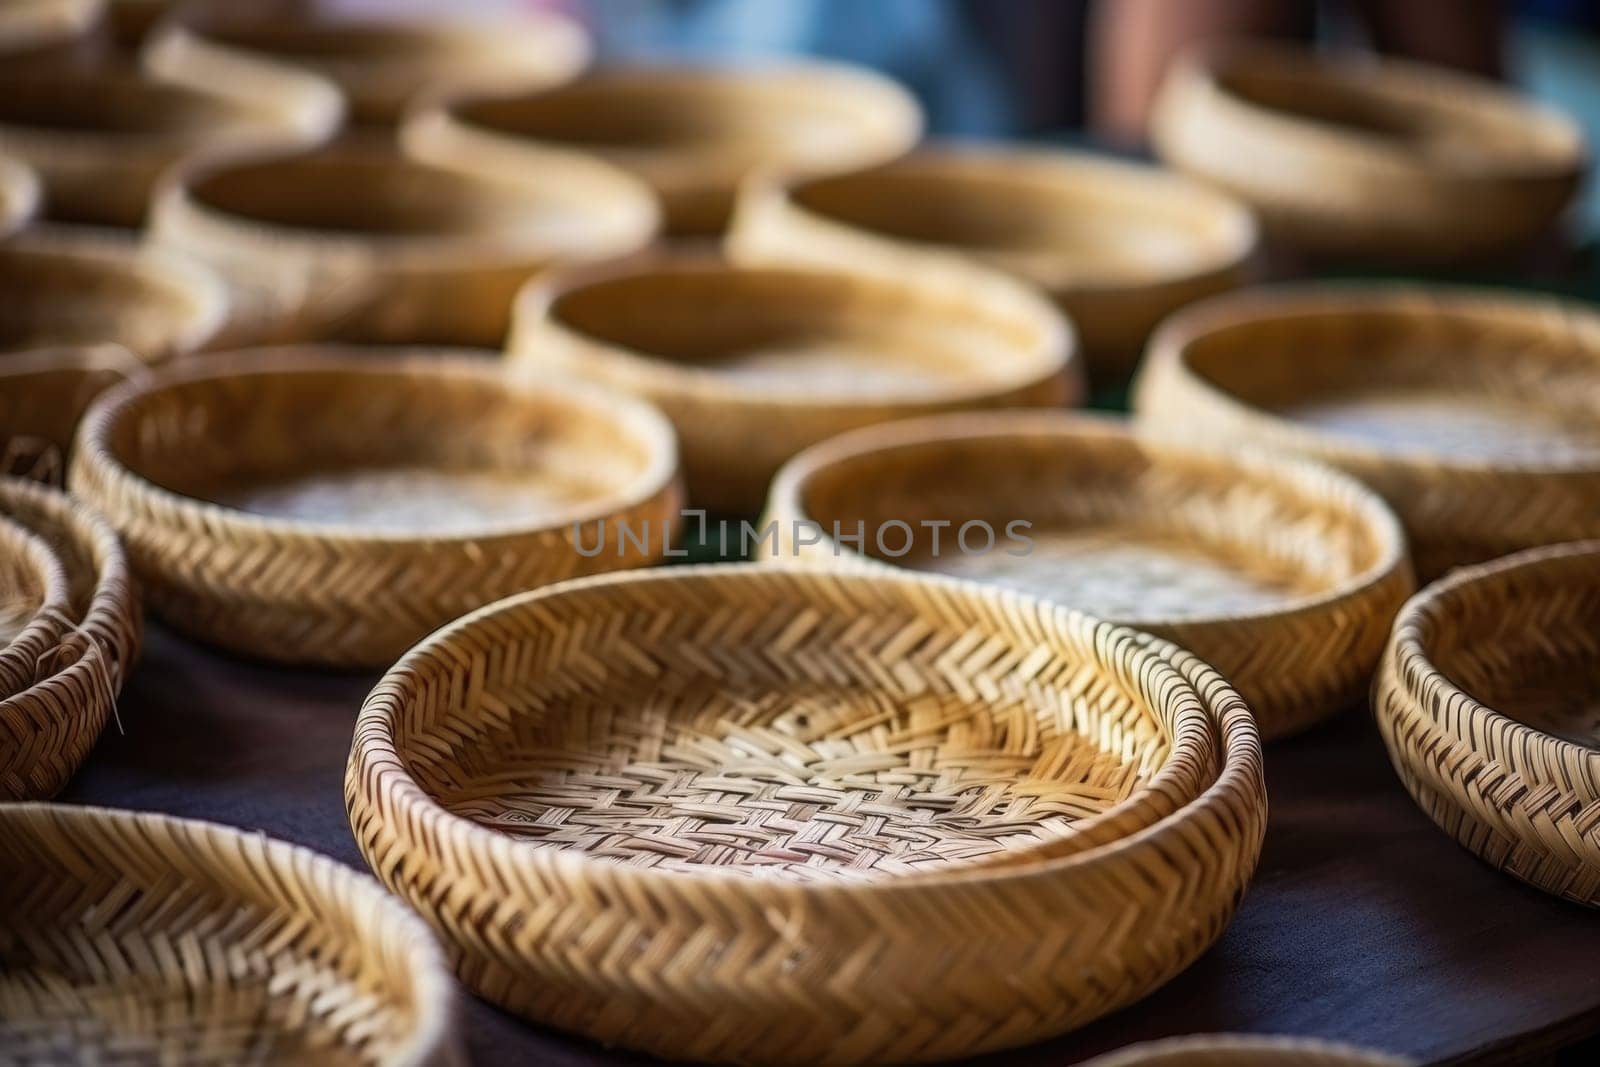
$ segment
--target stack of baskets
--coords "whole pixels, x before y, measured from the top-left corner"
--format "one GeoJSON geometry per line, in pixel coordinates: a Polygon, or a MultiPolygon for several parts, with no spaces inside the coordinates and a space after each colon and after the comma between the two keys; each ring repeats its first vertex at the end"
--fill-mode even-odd
{"type": "MultiPolygon", "coordinates": [[[[0,188],[0,578],[0,1044],[35,1058],[446,1064],[458,1055],[447,962],[475,993],[526,1017],[630,1048],[697,1060],[792,1063],[946,1059],[1043,1039],[1127,1005],[1177,974],[1222,935],[1253,874],[1267,824],[1262,745],[1351,707],[1373,682],[1382,736],[1417,802],[1470,848],[1552,893],[1600,904],[1600,757],[1592,685],[1600,564],[1600,533],[1600,318],[1568,304],[1476,292],[1309,285],[1240,290],[1278,256],[1499,253],[1535,237],[1569,199],[1583,160],[1574,128],[1501,92],[1430,71],[1226,49],[1186,59],[1163,92],[1155,134],[1176,173],[1078,152],[1009,146],[916,147],[923,119],[907,91],[873,73],[829,65],[584,68],[590,47],[577,25],[549,13],[489,25],[331,21],[290,2],[251,6],[35,0],[44,21],[1,24],[0,188]],[[140,634],[135,575],[153,612],[184,636],[276,664],[389,669],[359,714],[344,790],[355,840],[383,885],[262,836],[149,815],[44,805],[90,751],[133,667],[140,634]],[[753,565],[649,569],[681,552],[686,508],[767,520],[753,565]],[[1063,412],[1135,373],[1132,421],[1063,412]]],[[[1128,1052],[1106,1063],[1386,1063],[1343,1047],[1212,1039],[1128,1052]]]]}

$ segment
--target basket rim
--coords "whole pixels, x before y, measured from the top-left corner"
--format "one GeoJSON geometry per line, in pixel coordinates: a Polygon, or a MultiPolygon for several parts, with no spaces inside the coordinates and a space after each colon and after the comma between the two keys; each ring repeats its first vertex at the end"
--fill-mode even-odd
{"type": "Polygon", "coordinates": [[[1252,1052],[1312,1055],[1330,1058],[1317,1061],[1317,1067],[1332,1067],[1336,1059],[1347,1062],[1344,1067],[1409,1067],[1417,1062],[1409,1058],[1367,1048],[1351,1043],[1304,1036],[1234,1033],[1215,1033],[1178,1036],[1135,1042],[1083,1062],[1079,1067],[1145,1067],[1148,1057],[1197,1053],[1215,1056],[1226,1053],[1252,1052]]]}
{"type": "Polygon", "coordinates": [[[31,167],[12,156],[0,154],[0,238],[8,237],[26,227],[36,216],[42,202],[42,187],[37,172],[31,167]]]}
{"type": "MultiPolygon", "coordinates": [[[[1464,719],[1492,722],[1507,739],[1492,742],[1492,750],[1533,752],[1536,748],[1555,754],[1559,760],[1587,766],[1596,781],[1600,781],[1600,751],[1542,731],[1471,696],[1431,658],[1427,632],[1436,618],[1448,613],[1461,590],[1485,583],[1497,583],[1510,576],[1542,569],[1545,565],[1575,558],[1600,557],[1600,538],[1530,548],[1479,564],[1458,568],[1412,595],[1397,614],[1382,666],[1374,682],[1375,689],[1389,686],[1404,693],[1406,701],[1422,711],[1438,731],[1455,736],[1456,731],[1429,709],[1432,704],[1459,708],[1464,719]],[[1441,700],[1425,699],[1421,691],[1425,684],[1439,692],[1441,700]]],[[[1550,775],[1523,758],[1517,760],[1518,771],[1546,778],[1550,775]]],[[[1472,747],[1481,757],[1491,754],[1476,743],[1472,747]]]]}
{"type": "Polygon", "coordinates": [[[648,250],[628,259],[559,269],[525,283],[513,303],[513,325],[506,346],[509,367],[539,366],[538,351],[549,335],[585,350],[585,363],[600,365],[591,373],[620,372],[663,399],[697,399],[729,405],[800,413],[902,408],[915,409],[1001,397],[1060,378],[1073,390],[1081,393],[1084,356],[1072,320],[1030,287],[994,271],[984,271],[984,290],[1009,321],[1025,319],[1043,336],[1022,355],[1021,365],[1008,378],[983,381],[965,379],[947,391],[919,395],[787,393],[784,388],[732,379],[716,370],[602,338],[570,325],[557,315],[557,305],[566,296],[619,281],[702,275],[766,277],[825,278],[918,298],[923,311],[947,305],[948,297],[942,290],[910,281],[798,263],[742,263],[706,253],[648,250]]]}
{"type": "MultiPolygon", "coordinates": [[[[0,509],[0,550],[31,572],[40,585],[39,604],[29,612],[28,617],[10,638],[0,642],[0,666],[9,666],[12,660],[21,660],[25,676],[32,675],[32,680],[13,690],[10,685],[0,686],[0,705],[26,691],[48,676],[38,672],[37,658],[59,646],[64,635],[59,616],[66,613],[70,602],[67,573],[60,558],[44,539],[24,522],[0,509]]],[[[0,493],[3,489],[6,479],[0,479],[0,493]]]]}
{"type": "Polygon", "coordinates": [[[465,350],[405,346],[403,355],[393,346],[326,343],[304,343],[242,349],[162,368],[139,381],[126,382],[99,395],[85,414],[76,435],[70,482],[80,486],[90,471],[123,491],[157,502],[169,519],[201,529],[354,546],[466,545],[514,539],[599,519],[645,504],[671,488],[677,480],[679,461],[676,434],[667,418],[646,401],[593,383],[552,376],[521,384],[503,373],[488,357],[465,350]],[[202,382],[243,377],[292,379],[320,373],[368,375],[414,381],[467,382],[501,388],[510,400],[542,396],[604,418],[634,438],[648,457],[643,469],[624,488],[584,506],[584,511],[535,522],[511,519],[482,524],[462,533],[426,534],[371,529],[342,521],[320,522],[261,515],[166,489],[121,462],[108,443],[117,421],[150,395],[202,382]]]}
{"type": "Polygon", "coordinates": [[[1222,220],[1228,240],[1195,263],[1160,271],[1144,281],[1075,281],[1062,285],[1028,284],[1067,296],[1087,298],[1127,293],[1153,293],[1227,278],[1248,267],[1261,254],[1264,239],[1261,223],[1252,207],[1231,193],[1177,172],[1106,153],[1066,147],[954,137],[927,140],[897,159],[843,173],[800,175],[770,168],[750,176],[741,188],[734,232],[758,213],[791,217],[833,233],[865,236],[926,254],[964,259],[965,249],[935,240],[907,238],[874,227],[857,225],[804,205],[799,198],[809,188],[909,174],[956,186],[977,181],[1050,185],[1069,196],[1078,196],[1076,186],[1083,181],[1114,186],[1125,195],[1134,190],[1142,198],[1180,199],[1222,220]]]}
{"type": "MultiPolygon", "coordinates": [[[[175,296],[186,307],[170,340],[162,346],[165,352],[139,358],[149,364],[202,349],[223,329],[230,313],[230,300],[222,281],[208,267],[179,252],[140,243],[113,231],[46,226],[31,228],[0,244],[0,260],[16,258],[51,259],[70,263],[75,270],[137,278],[175,296]]],[[[69,344],[24,345],[24,349],[80,347],[69,344]]],[[[114,344],[115,338],[107,338],[101,343],[114,344]]]]}
{"type": "Polygon", "coordinates": [[[1590,152],[1581,127],[1565,113],[1479,77],[1437,65],[1391,56],[1343,51],[1324,52],[1282,41],[1238,40],[1201,42],[1180,53],[1170,77],[1173,86],[1204,95],[1204,105],[1221,109],[1231,120],[1250,124],[1257,135],[1289,136],[1293,143],[1336,149],[1430,181],[1473,183],[1487,181],[1577,177],[1590,166],[1590,152]],[[1544,159],[1528,153],[1481,158],[1470,169],[1444,168],[1437,159],[1421,155],[1407,145],[1382,145],[1335,125],[1302,118],[1293,113],[1260,104],[1222,85],[1221,75],[1236,69],[1291,68],[1297,78],[1322,84],[1347,80],[1341,76],[1360,73],[1360,92],[1384,100],[1386,106],[1407,111],[1406,90],[1435,90],[1449,93],[1463,109],[1481,110],[1487,106],[1516,114],[1523,125],[1552,144],[1544,159]]]}
{"type": "Polygon", "coordinates": [[[51,345],[0,353],[0,379],[61,371],[93,372],[98,371],[115,372],[125,379],[139,379],[149,374],[150,368],[127,348],[114,342],[102,343],[51,345]]]}
{"type": "MultiPolygon", "coordinates": [[[[1203,446],[1139,428],[1130,420],[1103,412],[1015,410],[959,412],[898,421],[846,432],[803,451],[787,462],[774,478],[766,507],[769,516],[811,519],[801,504],[809,480],[831,464],[900,448],[936,447],[943,442],[1049,437],[1065,443],[1097,447],[1111,444],[1143,450],[1153,458],[1207,463],[1228,467],[1276,489],[1293,487],[1340,505],[1374,536],[1378,550],[1372,562],[1356,574],[1320,592],[1288,598],[1268,608],[1167,617],[1157,616],[1110,617],[1108,621],[1135,628],[1151,626],[1195,626],[1239,622],[1268,622],[1318,612],[1356,599],[1409,565],[1409,552],[1402,524],[1381,497],[1354,478],[1324,464],[1288,455],[1256,454],[1210,445],[1203,446]]],[[[841,555],[904,570],[897,564],[852,551],[841,555]]],[[[820,544],[834,544],[825,534],[820,544]]]]}
{"type": "Polygon", "coordinates": [[[1555,320],[1584,327],[1598,338],[1592,352],[1596,377],[1600,379],[1600,313],[1574,300],[1531,294],[1517,294],[1463,283],[1391,284],[1354,280],[1346,281],[1295,281],[1259,286],[1202,300],[1168,318],[1151,338],[1142,367],[1131,388],[1135,417],[1149,418],[1156,392],[1181,392],[1246,423],[1292,437],[1326,461],[1348,461],[1469,474],[1523,474],[1552,475],[1600,473],[1600,445],[1595,445],[1586,461],[1561,464],[1465,457],[1414,447],[1391,447],[1350,435],[1323,430],[1249,402],[1193,370],[1188,355],[1192,345],[1218,331],[1265,320],[1289,321],[1341,314],[1436,318],[1508,316],[1520,324],[1555,320]]]}
{"type": "Polygon", "coordinates": [[[386,673],[364,703],[357,719],[346,777],[347,809],[354,815],[353,797],[387,791],[390,802],[425,840],[455,839],[459,850],[493,864],[524,865],[581,881],[596,875],[614,885],[633,885],[648,893],[686,891],[703,887],[762,896],[785,903],[825,906],[829,901],[869,895],[891,898],[914,898],[964,888],[1057,877],[1066,871],[1098,870],[1155,838],[1164,837],[1200,814],[1225,806],[1242,791],[1258,799],[1264,813],[1266,801],[1260,770],[1261,739],[1253,714],[1222,677],[1191,654],[1161,638],[1091,618],[1075,610],[1017,592],[945,577],[903,573],[865,574],[744,563],[692,565],[607,574],[572,580],[510,596],[463,616],[418,643],[386,673]],[[1155,664],[1160,674],[1191,692],[1212,719],[1217,755],[1216,774],[1200,794],[1151,823],[1080,851],[1007,865],[964,864],[947,871],[858,882],[751,879],[718,868],[690,871],[637,868],[534,842],[519,841],[445,809],[410,775],[379,702],[389,689],[406,684],[399,677],[465,631],[492,624],[499,615],[589,589],[624,583],[666,584],[707,580],[737,583],[751,576],[779,572],[801,582],[867,581],[937,589],[945,597],[978,597],[1048,617],[1057,624],[1096,627],[1129,641],[1132,654],[1155,664]]]}
{"type": "Polygon", "coordinates": [[[433,162],[369,141],[342,141],[312,146],[254,146],[197,153],[164,172],[151,196],[148,232],[154,244],[189,247],[198,232],[206,243],[222,239],[244,243],[264,255],[289,251],[303,255],[367,258],[380,274],[419,270],[462,271],[520,266],[542,268],[559,259],[594,260],[629,254],[645,246],[659,231],[662,212],[653,192],[638,178],[599,157],[555,147],[542,151],[545,167],[519,171],[517,177],[489,175],[461,166],[433,162]],[[355,232],[276,222],[217,207],[197,195],[197,186],[211,179],[245,171],[323,165],[373,165],[394,171],[431,172],[480,191],[492,189],[527,203],[529,174],[541,184],[577,188],[573,173],[582,171],[584,193],[603,195],[610,207],[625,206],[626,212],[588,212],[603,224],[600,238],[550,240],[536,232],[509,240],[500,226],[475,224],[467,231],[452,233],[355,232]]]}
{"type": "Polygon", "coordinates": [[[348,913],[369,910],[402,930],[413,966],[407,971],[416,988],[416,1021],[411,1038],[385,1061],[385,1067],[423,1067],[455,1042],[460,1008],[443,950],[423,919],[387,892],[370,874],[345,865],[308,847],[271,836],[262,831],[230,826],[213,820],[174,816],[159,812],[127,810],[94,805],[31,801],[0,804],[0,822],[51,822],[61,826],[108,825],[125,836],[137,836],[149,827],[170,827],[217,842],[254,843],[274,866],[274,874],[283,879],[290,863],[305,863],[307,877],[294,880],[323,906],[329,903],[328,887],[335,885],[352,896],[348,913]]]}

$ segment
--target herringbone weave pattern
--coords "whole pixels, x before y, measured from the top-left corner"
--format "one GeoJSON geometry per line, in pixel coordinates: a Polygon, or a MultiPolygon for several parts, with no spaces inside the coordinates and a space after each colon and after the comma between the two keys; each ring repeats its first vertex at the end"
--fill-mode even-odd
{"type": "Polygon", "coordinates": [[[345,790],[357,839],[372,868],[454,945],[458,974],[480,994],[514,1011],[606,1041],[686,1059],[753,1062],[930,1060],[1023,1043],[1076,1026],[1141,996],[1180,970],[1221,933],[1256,862],[1265,817],[1258,734],[1247,708],[1214,672],[1172,645],[1012,593],[924,577],[722,566],[592,578],[504,602],[459,622],[416,648],[374,690],[359,721],[345,790]]]}
{"type": "Polygon", "coordinates": [[[1381,652],[1394,613],[1414,587],[1401,528],[1383,502],[1353,480],[1311,464],[1180,446],[1131,434],[1121,422],[1074,415],[1010,413],[949,416],[904,422],[837,438],[799,456],[775,479],[768,515],[778,521],[779,551],[762,558],[834,565],[861,558],[833,534],[864,535],[864,551],[881,561],[986,580],[1030,592],[1175,641],[1221,671],[1249,702],[1267,739],[1300,730],[1362,697],[1381,652]],[[997,539],[987,552],[962,552],[959,538],[968,522],[987,523],[997,539]],[[905,539],[879,533],[895,522],[911,524],[922,548],[897,558],[905,539]],[[1015,521],[1029,522],[1027,554],[1003,538],[1015,521]],[[928,523],[944,523],[941,550],[932,552],[928,523]],[[802,536],[796,519],[819,524],[822,537],[802,536]]]}
{"type": "Polygon", "coordinates": [[[1529,551],[1456,573],[1418,594],[1399,616],[1373,695],[1378,724],[1399,775],[1421,807],[1457,840],[1492,864],[1553,894],[1600,906],[1600,703],[1596,702],[1595,663],[1600,660],[1600,542],[1585,542],[1529,551]]]}
{"type": "Polygon", "coordinates": [[[441,1065],[455,1063],[451,982],[426,928],[366,878],[307,850],[212,824],[100,809],[28,804],[0,807],[0,1063],[91,1063],[114,1067],[154,1064],[441,1065]]]}
{"type": "Polygon", "coordinates": [[[104,519],[83,503],[44,486],[9,478],[0,480],[0,513],[33,532],[58,558],[67,580],[67,604],[51,616],[58,629],[57,640],[40,662],[44,668],[35,683],[0,700],[0,800],[50,797],[62,788],[86,756],[111,713],[118,693],[137,656],[142,616],[121,542],[104,519]]]}
{"type": "Polygon", "coordinates": [[[1304,285],[1211,300],[1177,316],[1157,335],[1134,393],[1138,420],[1154,432],[1318,458],[1359,478],[1390,502],[1406,527],[1418,576],[1427,581],[1454,566],[1487,560],[1524,548],[1600,535],[1600,435],[1593,430],[1592,413],[1600,403],[1600,316],[1547,298],[1509,298],[1491,293],[1304,285]]]}
{"type": "Polygon", "coordinates": [[[99,505],[122,533],[153,610],[191,636],[251,655],[291,662],[373,666],[388,663],[428,631],[487,602],[574,575],[641,565],[659,557],[681,501],[671,429],[657,413],[624,397],[546,382],[513,389],[490,363],[438,357],[362,359],[337,348],[261,350],[175,369],[104,399],[86,416],[72,470],[73,489],[99,505]],[[311,520],[255,512],[212,502],[242,488],[301,484],[322,475],[349,476],[311,520]],[[476,518],[478,507],[504,508],[504,500],[560,494],[575,484],[580,490],[568,502],[476,518]],[[490,479],[490,487],[430,505],[416,498],[451,480],[490,479]],[[373,525],[339,510],[354,507],[399,510],[400,525],[373,525]],[[616,536],[623,524],[651,532],[648,546],[616,536]],[[607,529],[604,551],[582,556],[575,546],[599,541],[598,525],[607,529]]]}

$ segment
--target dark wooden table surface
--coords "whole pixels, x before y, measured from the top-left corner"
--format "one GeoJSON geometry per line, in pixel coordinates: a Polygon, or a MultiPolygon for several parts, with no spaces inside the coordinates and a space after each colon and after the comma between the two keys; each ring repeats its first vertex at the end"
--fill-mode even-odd
{"type": "MultiPolygon", "coordinates": [[[[1530,1062],[1600,1033],[1600,915],[1546,897],[1485,866],[1450,841],[1413,807],[1394,778],[1367,714],[1358,708],[1331,724],[1267,750],[1271,816],[1261,867],[1239,914],[1221,941],[1186,973],[1139,1004],[1058,1041],[976,1061],[983,1064],[1063,1065],[1132,1041],[1181,1033],[1229,1031],[1309,1035],[1349,1040],[1435,1062],[1530,1062]]],[[[120,701],[121,734],[111,725],[63,800],[157,810],[261,830],[362,867],[342,803],[342,776],[356,713],[375,677],[286,671],[234,660],[177,639],[153,626],[143,660],[120,701]]],[[[647,1062],[519,1021],[464,995],[464,1029],[475,1064],[599,1065],[647,1062]]],[[[1591,1046],[1571,1059],[1590,1063],[1591,1046]]]]}

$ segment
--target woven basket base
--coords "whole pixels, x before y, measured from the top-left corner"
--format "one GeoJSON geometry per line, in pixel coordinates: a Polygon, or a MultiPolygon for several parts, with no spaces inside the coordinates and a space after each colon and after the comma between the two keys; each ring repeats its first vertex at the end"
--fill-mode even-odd
{"type": "Polygon", "coordinates": [[[1032,715],[1008,715],[988,702],[934,694],[903,702],[847,684],[750,679],[717,688],[680,677],[670,684],[612,683],[600,694],[563,699],[559,715],[475,737],[458,758],[472,775],[441,777],[429,787],[449,811],[514,836],[639,866],[690,869],[712,865],[743,874],[813,878],[887,875],[988,856],[1071,832],[1073,823],[1113,807],[1142,781],[1138,771],[1074,731],[1040,739],[1032,715]]]}

